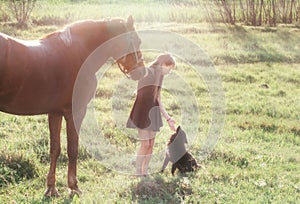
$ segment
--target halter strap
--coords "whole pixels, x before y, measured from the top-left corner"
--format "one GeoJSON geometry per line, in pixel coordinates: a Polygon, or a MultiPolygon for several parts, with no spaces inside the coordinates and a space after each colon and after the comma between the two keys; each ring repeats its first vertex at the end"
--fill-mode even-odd
{"type": "MultiPolygon", "coordinates": [[[[133,35],[132,31],[129,31],[124,23],[120,23],[123,27],[125,31],[126,32],[119,34],[122,35],[126,35],[126,40],[128,44],[127,47],[127,54],[120,58],[119,60],[116,60],[116,64],[117,63],[120,70],[127,78],[130,78],[129,74],[128,76],[129,71],[125,69],[125,67],[122,63],[125,63],[126,63],[126,58],[128,53],[133,53],[134,55],[135,63],[133,67],[135,67],[140,63],[144,61],[143,58],[139,58],[137,54],[137,50],[135,48],[133,41],[133,35]],[[121,58],[122,62],[121,64],[120,62],[119,62],[121,58]]],[[[107,25],[109,36],[113,36],[113,37],[117,36],[110,27],[109,23],[112,23],[111,18],[105,18],[104,20],[107,24],[107,25]]]]}

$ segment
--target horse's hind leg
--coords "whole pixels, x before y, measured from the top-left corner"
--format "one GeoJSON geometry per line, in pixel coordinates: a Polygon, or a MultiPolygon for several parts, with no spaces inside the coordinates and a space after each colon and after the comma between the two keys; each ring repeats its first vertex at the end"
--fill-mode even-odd
{"type": "Polygon", "coordinates": [[[47,189],[45,192],[45,196],[59,196],[59,194],[55,186],[56,178],[55,179],[56,166],[57,160],[59,156],[61,151],[60,140],[60,135],[62,119],[62,115],[54,114],[49,114],[48,116],[50,135],[50,168],[49,172],[47,176],[47,189]]]}

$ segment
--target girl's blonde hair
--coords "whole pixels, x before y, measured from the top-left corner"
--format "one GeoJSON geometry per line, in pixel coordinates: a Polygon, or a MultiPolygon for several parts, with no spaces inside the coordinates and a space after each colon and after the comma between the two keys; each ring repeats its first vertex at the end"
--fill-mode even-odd
{"type": "Polygon", "coordinates": [[[158,66],[164,64],[167,66],[169,66],[174,65],[175,67],[176,62],[175,58],[172,55],[168,54],[161,54],[151,63],[150,67],[154,66],[158,66]]]}
{"type": "MultiPolygon", "coordinates": [[[[172,64],[175,68],[176,62],[176,61],[174,57],[172,55],[168,54],[160,54],[150,65],[150,67],[157,68],[161,68],[162,65],[171,66],[172,64]]],[[[155,76],[155,83],[157,86],[154,92],[154,98],[155,100],[160,93],[163,79],[164,76],[162,74],[158,74],[160,75],[155,76]]],[[[158,72],[157,72],[155,73],[160,73],[158,72]]]]}

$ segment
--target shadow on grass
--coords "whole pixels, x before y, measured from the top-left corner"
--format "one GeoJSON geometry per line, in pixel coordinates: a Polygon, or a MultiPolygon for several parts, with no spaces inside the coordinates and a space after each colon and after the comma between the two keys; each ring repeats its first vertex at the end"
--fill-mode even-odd
{"type": "Polygon", "coordinates": [[[41,204],[39,203],[45,204],[49,204],[58,203],[63,204],[80,203],[80,200],[78,196],[74,196],[73,198],[69,197],[67,198],[63,198],[57,197],[59,198],[53,197],[47,197],[43,196],[39,199],[32,200],[28,203],[33,204],[41,204]]]}
{"type": "Polygon", "coordinates": [[[3,187],[11,183],[18,183],[28,179],[31,179],[39,175],[38,174],[38,173],[36,164],[23,154],[21,153],[16,153],[4,152],[0,151],[0,187],[3,187]]]}
{"type": "Polygon", "coordinates": [[[234,26],[228,28],[228,35],[224,42],[224,46],[225,52],[228,48],[230,50],[224,53],[217,57],[217,61],[214,62],[217,64],[223,62],[235,64],[242,63],[274,62],[279,63],[285,62],[288,63],[299,63],[299,48],[296,46],[299,40],[299,35],[296,33],[290,32],[286,30],[277,29],[271,29],[271,30],[260,28],[262,29],[256,29],[256,31],[251,31],[256,28],[247,29],[242,26],[234,26]],[[233,46],[236,48],[232,51],[227,47],[233,46]],[[239,53],[235,52],[235,50],[239,50],[239,53]]]}
{"type": "Polygon", "coordinates": [[[193,192],[191,186],[185,184],[186,177],[179,175],[172,177],[167,177],[163,175],[156,175],[144,178],[143,177],[137,185],[132,186],[132,201],[139,203],[180,203],[184,200],[185,196],[191,195],[193,192]]]}

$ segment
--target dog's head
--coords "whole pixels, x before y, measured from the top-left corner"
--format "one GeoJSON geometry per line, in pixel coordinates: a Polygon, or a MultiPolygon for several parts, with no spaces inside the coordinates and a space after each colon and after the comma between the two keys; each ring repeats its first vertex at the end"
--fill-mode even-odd
{"type": "Polygon", "coordinates": [[[179,125],[176,131],[176,133],[172,134],[167,144],[168,146],[172,143],[173,143],[175,139],[176,139],[176,142],[177,144],[177,140],[178,140],[178,143],[182,143],[182,144],[186,143],[187,145],[187,140],[185,132],[182,130],[180,126],[179,125]],[[178,137],[176,136],[179,136],[178,139],[177,139],[176,138],[178,137]],[[180,137],[180,140],[179,138],[180,137]]]}

